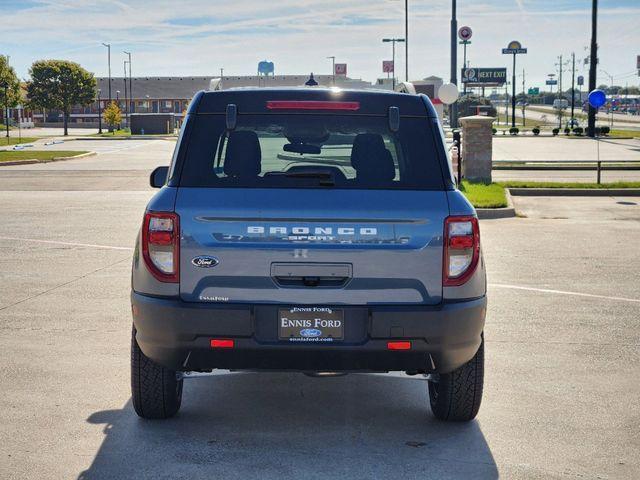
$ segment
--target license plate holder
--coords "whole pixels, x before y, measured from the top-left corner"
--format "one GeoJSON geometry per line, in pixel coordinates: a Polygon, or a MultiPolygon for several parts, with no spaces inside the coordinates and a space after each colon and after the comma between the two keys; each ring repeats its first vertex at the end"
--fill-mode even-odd
{"type": "Polygon", "coordinates": [[[329,343],[337,341],[342,341],[344,338],[344,311],[341,309],[336,309],[329,307],[292,307],[278,310],[278,335],[279,339],[291,342],[310,343],[329,343]]]}

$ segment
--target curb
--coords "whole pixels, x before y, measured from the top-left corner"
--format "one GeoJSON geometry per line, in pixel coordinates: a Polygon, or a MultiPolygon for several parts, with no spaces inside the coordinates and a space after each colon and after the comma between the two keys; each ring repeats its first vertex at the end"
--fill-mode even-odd
{"type": "Polygon", "coordinates": [[[517,215],[509,189],[505,188],[505,194],[507,201],[507,207],[499,208],[476,208],[477,215],[479,219],[494,219],[511,218],[517,215]]]}
{"type": "Polygon", "coordinates": [[[126,140],[172,140],[177,139],[177,135],[172,135],[144,136],[135,135],[131,136],[121,137],[116,136],[112,137],[77,137],[73,140],[82,141],[96,141],[94,140],[103,141],[126,140]]]}
{"type": "Polygon", "coordinates": [[[27,165],[32,164],[48,163],[68,160],[82,158],[96,155],[97,152],[91,151],[85,153],[73,156],[67,157],[54,157],[50,159],[42,160],[35,159],[15,160],[17,161],[0,162],[0,167],[5,166],[27,165]]]}
{"type": "Polygon", "coordinates": [[[588,197],[613,196],[640,196],[640,189],[635,188],[601,189],[566,188],[565,188],[512,188],[508,189],[513,196],[584,196],[588,197]]]}

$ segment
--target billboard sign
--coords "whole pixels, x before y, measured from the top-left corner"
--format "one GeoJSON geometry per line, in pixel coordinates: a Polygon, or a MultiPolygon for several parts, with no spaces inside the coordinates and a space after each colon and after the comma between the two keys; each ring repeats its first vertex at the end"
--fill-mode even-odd
{"type": "Polygon", "coordinates": [[[463,83],[482,86],[483,85],[503,85],[506,81],[506,68],[466,68],[461,70],[461,78],[463,83]]]}
{"type": "Polygon", "coordinates": [[[394,71],[394,62],[389,60],[384,60],[382,63],[382,69],[384,73],[393,73],[394,71]]]}
{"type": "Polygon", "coordinates": [[[345,63],[336,63],[335,66],[334,74],[337,75],[347,75],[347,64],[345,63]]]}
{"type": "Polygon", "coordinates": [[[546,85],[551,85],[551,86],[559,84],[557,83],[559,82],[555,79],[549,79],[545,81],[546,85]]]}

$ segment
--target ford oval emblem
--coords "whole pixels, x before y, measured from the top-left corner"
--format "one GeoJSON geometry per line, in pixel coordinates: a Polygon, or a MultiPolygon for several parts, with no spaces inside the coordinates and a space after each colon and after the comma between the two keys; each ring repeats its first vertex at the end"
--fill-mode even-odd
{"type": "Polygon", "coordinates": [[[191,262],[194,266],[202,268],[209,268],[214,267],[219,264],[219,260],[215,257],[211,256],[199,256],[192,259],[191,262]]]}
{"type": "Polygon", "coordinates": [[[299,334],[303,337],[318,337],[322,334],[321,330],[313,328],[309,328],[305,329],[302,329],[299,334]]]}

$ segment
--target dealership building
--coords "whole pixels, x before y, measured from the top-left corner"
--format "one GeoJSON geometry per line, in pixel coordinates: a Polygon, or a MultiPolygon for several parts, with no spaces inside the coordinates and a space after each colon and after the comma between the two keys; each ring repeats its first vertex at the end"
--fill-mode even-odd
{"type": "MultiPolygon", "coordinates": [[[[310,79],[308,75],[261,75],[235,76],[135,77],[131,78],[111,77],[111,100],[117,102],[123,114],[123,124],[127,122],[127,114],[153,114],[172,115],[180,121],[193,95],[200,90],[210,90],[214,84],[216,89],[225,89],[244,87],[291,87],[302,86],[310,79]]],[[[109,78],[99,77],[97,81],[98,95],[92,104],[85,106],[76,106],[72,108],[69,119],[70,127],[97,127],[99,110],[104,110],[109,102],[109,78]]],[[[393,89],[389,79],[380,79],[373,84],[364,80],[350,78],[345,75],[314,75],[315,81],[322,87],[393,89]]],[[[36,126],[60,126],[63,120],[61,111],[33,111],[29,114],[36,126]]],[[[413,83],[417,85],[434,85],[420,88],[418,93],[426,93],[435,103],[439,103],[434,93],[443,81],[437,77],[431,77],[413,83]]]]}

